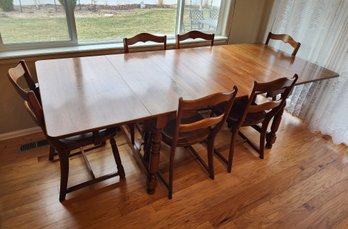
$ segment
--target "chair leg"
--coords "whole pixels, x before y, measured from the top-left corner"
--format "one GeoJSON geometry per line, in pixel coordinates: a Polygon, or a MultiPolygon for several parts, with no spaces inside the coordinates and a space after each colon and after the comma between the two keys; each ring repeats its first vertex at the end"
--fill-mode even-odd
{"type": "Polygon", "coordinates": [[[149,163],[150,158],[151,148],[152,137],[151,132],[150,123],[145,121],[143,125],[144,130],[143,131],[144,149],[144,158],[145,162],[149,163]]]}
{"type": "Polygon", "coordinates": [[[131,142],[134,146],[135,142],[135,124],[133,123],[129,124],[128,125],[129,130],[130,132],[131,138],[131,142]]]}
{"type": "Polygon", "coordinates": [[[267,126],[269,125],[263,125],[261,130],[260,133],[260,138],[259,153],[259,157],[260,159],[264,159],[264,153],[265,143],[265,139],[267,131],[267,126]]]}
{"type": "Polygon", "coordinates": [[[55,148],[54,147],[50,145],[49,154],[49,160],[52,161],[54,160],[55,152],[55,148]]]}
{"type": "Polygon", "coordinates": [[[110,139],[110,143],[112,148],[113,155],[116,163],[117,169],[121,179],[124,179],[125,177],[125,173],[121,160],[116,142],[114,138],[115,137],[111,137],[110,139]]]}
{"type": "Polygon", "coordinates": [[[237,133],[238,133],[238,129],[235,128],[231,131],[232,133],[230,145],[229,151],[228,160],[227,172],[230,173],[231,173],[233,160],[234,154],[235,141],[237,133]]]}
{"type": "Polygon", "coordinates": [[[169,168],[169,175],[168,192],[168,199],[172,199],[173,191],[173,184],[174,168],[174,161],[176,148],[174,147],[175,148],[171,149],[170,155],[169,168]]]}
{"type": "Polygon", "coordinates": [[[62,202],[64,201],[67,193],[67,188],[69,172],[69,152],[63,151],[59,152],[60,169],[61,175],[60,184],[60,188],[59,201],[62,202]]]}
{"type": "Polygon", "coordinates": [[[212,138],[208,140],[208,161],[209,173],[209,177],[212,179],[214,179],[214,163],[213,159],[214,149],[214,138],[212,138]]]}

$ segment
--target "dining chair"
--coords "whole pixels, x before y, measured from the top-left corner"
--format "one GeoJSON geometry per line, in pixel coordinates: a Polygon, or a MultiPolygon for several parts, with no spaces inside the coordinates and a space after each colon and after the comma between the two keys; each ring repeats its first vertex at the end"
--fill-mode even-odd
{"type": "MultiPolygon", "coordinates": [[[[38,84],[33,81],[31,75],[27,66],[24,60],[20,60],[19,64],[17,64],[14,68],[10,68],[8,71],[8,77],[11,83],[16,91],[24,101],[27,97],[27,93],[30,89],[34,92],[40,103],[41,105],[41,99],[38,84]],[[25,88],[21,82],[23,78],[27,84],[25,88]]],[[[50,145],[49,154],[49,160],[52,161],[54,160],[54,156],[58,154],[57,153],[55,149],[50,145]]]]}
{"type": "Polygon", "coordinates": [[[65,200],[66,194],[90,185],[119,175],[121,180],[125,178],[125,174],[115,139],[116,132],[115,128],[106,129],[98,131],[98,135],[95,135],[95,132],[90,132],[63,138],[56,138],[48,136],[46,130],[43,111],[41,106],[34,92],[30,90],[31,91],[26,92],[25,106],[33,119],[41,128],[50,145],[52,145],[58,152],[60,164],[60,188],[59,201],[61,202],[65,200]],[[98,177],[95,176],[87,158],[83,147],[100,143],[109,139],[111,146],[114,159],[117,167],[117,171],[109,174],[98,177]],[[72,154],[70,153],[78,148],[85,162],[91,179],[87,181],[68,187],[69,169],[69,158],[72,154]]]}
{"type": "Polygon", "coordinates": [[[65,200],[66,194],[86,186],[118,175],[123,179],[125,175],[114,137],[116,134],[116,129],[111,129],[99,131],[94,131],[90,133],[86,133],[65,138],[58,139],[49,137],[46,132],[43,113],[40,102],[37,97],[35,92],[20,85],[20,80],[23,76],[24,69],[22,64],[20,63],[15,67],[9,69],[8,76],[11,83],[17,92],[22,98],[25,101],[26,107],[34,119],[41,128],[50,146],[49,158],[52,162],[56,151],[59,156],[61,171],[61,181],[59,199],[61,201],[65,200]],[[108,138],[111,144],[118,171],[118,172],[96,178],[84,153],[101,146],[108,138]],[[74,156],[78,154],[82,154],[92,179],[77,185],[68,188],[67,185],[69,173],[69,156],[74,156]],[[71,151],[80,148],[79,153],[70,153],[71,151]],[[95,146],[84,149],[82,147],[89,145],[93,145],[95,146]]]}
{"type": "MultiPolygon", "coordinates": [[[[27,97],[26,93],[30,90],[32,90],[35,94],[39,101],[41,106],[41,98],[38,83],[35,83],[32,78],[28,68],[24,60],[20,60],[19,64],[18,64],[14,67],[9,69],[8,72],[8,77],[11,83],[16,91],[24,101],[27,97]],[[23,78],[27,84],[25,87],[21,82],[23,78]]],[[[52,145],[50,145],[49,154],[49,160],[52,161],[54,160],[54,156],[58,154],[52,145]]],[[[101,144],[95,146],[101,146],[105,145],[105,141],[101,144]]],[[[98,135],[97,131],[93,134],[98,135]]],[[[87,151],[89,150],[88,148],[87,151]]]]}
{"type": "Polygon", "coordinates": [[[168,198],[172,199],[173,190],[174,160],[176,149],[178,147],[184,147],[192,152],[208,173],[210,178],[214,180],[214,167],[213,163],[214,143],[216,135],[223,125],[227,118],[237,91],[237,87],[234,87],[232,91],[227,93],[217,93],[195,100],[185,100],[181,97],[179,100],[178,110],[175,119],[170,120],[162,132],[162,138],[163,142],[170,146],[169,167],[169,179],[168,183],[160,173],[158,175],[168,189],[168,198]],[[205,162],[197,153],[192,146],[193,144],[202,143],[203,141],[207,146],[208,166],[205,162]],[[213,106],[221,103],[223,108],[222,113],[206,115],[203,116],[199,111],[203,108],[213,106]]]}
{"type": "Polygon", "coordinates": [[[269,33],[265,44],[268,45],[270,40],[271,39],[276,40],[280,40],[291,45],[294,49],[292,53],[292,56],[296,56],[297,53],[301,45],[301,43],[294,40],[290,35],[286,34],[274,34],[270,32],[269,33]]]}
{"type": "Polygon", "coordinates": [[[215,151],[218,157],[227,164],[227,171],[231,172],[234,153],[235,141],[238,132],[258,153],[260,158],[263,160],[264,156],[265,138],[267,133],[267,129],[270,122],[278,112],[282,112],[285,106],[287,98],[291,92],[298,78],[297,73],[291,78],[281,78],[270,82],[262,83],[254,82],[253,90],[249,98],[247,97],[243,97],[238,100],[236,100],[227,119],[228,126],[231,130],[232,134],[228,159],[224,158],[219,152],[215,151]],[[250,126],[260,133],[259,148],[253,143],[243,134],[239,131],[240,127],[245,127],[250,126]]]}
{"type": "Polygon", "coordinates": [[[129,53],[129,46],[132,45],[133,45],[139,42],[151,42],[162,43],[163,45],[163,50],[166,50],[166,45],[167,39],[166,35],[164,36],[157,36],[152,34],[146,33],[141,33],[134,36],[135,37],[128,38],[124,38],[123,41],[124,49],[124,53],[129,53]]]}
{"type": "Polygon", "coordinates": [[[203,39],[209,41],[210,41],[210,45],[213,46],[214,44],[214,40],[215,34],[208,34],[200,31],[194,30],[192,31],[190,31],[184,34],[177,34],[176,37],[176,48],[179,49],[180,49],[180,42],[189,39],[198,39],[196,38],[203,39]]]}

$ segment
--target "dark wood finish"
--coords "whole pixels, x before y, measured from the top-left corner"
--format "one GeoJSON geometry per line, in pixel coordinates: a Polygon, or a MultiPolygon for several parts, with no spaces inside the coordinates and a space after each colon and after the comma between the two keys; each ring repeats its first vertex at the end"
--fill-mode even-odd
{"type": "MultiPolygon", "coordinates": [[[[160,51],[131,53],[124,55],[113,55],[38,61],[36,67],[39,81],[43,107],[48,135],[52,137],[63,137],[143,120],[156,119],[152,133],[158,137],[152,140],[154,144],[160,144],[161,130],[166,124],[166,117],[175,113],[178,106],[178,101],[180,97],[191,100],[215,93],[229,90],[235,85],[239,88],[237,97],[247,96],[251,94],[254,80],[261,83],[275,80],[285,76],[292,76],[297,73],[299,78],[296,84],[300,84],[337,77],[337,73],[304,60],[276,50],[266,45],[250,44],[241,44],[237,45],[229,45],[160,51]]],[[[149,170],[147,188],[149,192],[154,192],[156,184],[155,178],[158,167],[158,160],[159,154],[158,147],[152,147],[149,162],[146,166],[149,170]]]]}
{"type": "Polygon", "coordinates": [[[169,159],[169,179],[168,184],[160,173],[160,176],[168,188],[168,198],[172,199],[173,190],[174,162],[176,147],[188,147],[198,143],[207,142],[207,146],[208,166],[204,161],[192,147],[188,148],[191,150],[208,173],[210,178],[214,180],[214,167],[213,163],[214,145],[216,135],[226,121],[234,99],[238,91],[235,86],[232,91],[227,93],[218,93],[195,100],[185,100],[181,97],[179,100],[179,104],[177,114],[175,119],[169,121],[167,125],[162,132],[162,140],[171,147],[169,159]],[[213,116],[209,114],[202,115],[198,112],[202,109],[218,105],[221,104],[222,112],[213,116]]]}
{"type": "Polygon", "coordinates": [[[146,33],[140,33],[133,37],[129,38],[124,38],[123,41],[124,49],[124,53],[129,53],[129,46],[132,45],[133,45],[139,42],[150,42],[148,41],[159,43],[163,43],[163,49],[166,50],[166,45],[167,37],[165,36],[157,36],[152,34],[146,33]]]}
{"type": "MultiPolygon", "coordinates": [[[[121,180],[125,178],[125,174],[124,170],[115,140],[116,129],[109,129],[98,131],[98,134],[92,133],[87,133],[67,138],[53,138],[47,135],[46,130],[44,119],[44,115],[40,104],[38,100],[33,91],[27,92],[27,97],[25,101],[25,105],[28,111],[31,115],[34,120],[41,128],[47,139],[52,147],[58,151],[61,172],[59,201],[61,202],[65,200],[67,193],[74,191],[87,186],[104,180],[116,176],[120,176],[121,180]],[[90,166],[89,162],[87,162],[87,168],[89,169],[91,176],[91,180],[69,187],[68,188],[69,166],[69,160],[70,152],[80,148],[82,155],[84,152],[82,148],[83,147],[93,144],[101,144],[107,140],[110,140],[111,145],[113,154],[116,164],[117,168],[117,172],[109,174],[96,178],[90,166]]],[[[84,159],[88,161],[84,155],[83,154],[84,159]]]]}
{"type": "Polygon", "coordinates": [[[177,34],[176,37],[176,48],[179,49],[180,49],[180,42],[189,39],[196,39],[198,38],[203,39],[209,41],[210,41],[210,45],[213,46],[214,44],[214,38],[215,34],[208,34],[200,31],[192,30],[194,31],[190,31],[184,34],[177,34]]]}
{"type": "Polygon", "coordinates": [[[286,101],[298,78],[295,74],[292,79],[284,78],[277,79],[277,80],[265,83],[260,83],[254,82],[253,90],[248,100],[243,99],[236,103],[233,107],[227,120],[229,128],[231,129],[232,134],[229,153],[228,160],[224,159],[221,154],[217,154],[227,163],[227,171],[231,173],[236,136],[239,131],[240,126],[251,126],[260,133],[259,143],[259,147],[255,146],[246,136],[240,133],[243,138],[259,153],[259,157],[263,160],[264,156],[265,141],[268,128],[270,122],[278,113],[282,113],[286,103],[286,101]]]}
{"type": "Polygon", "coordinates": [[[301,43],[294,40],[290,35],[286,34],[274,34],[270,32],[269,33],[265,44],[268,45],[270,40],[271,39],[276,40],[280,40],[291,45],[294,49],[292,53],[292,56],[296,56],[297,53],[301,45],[301,43]]]}

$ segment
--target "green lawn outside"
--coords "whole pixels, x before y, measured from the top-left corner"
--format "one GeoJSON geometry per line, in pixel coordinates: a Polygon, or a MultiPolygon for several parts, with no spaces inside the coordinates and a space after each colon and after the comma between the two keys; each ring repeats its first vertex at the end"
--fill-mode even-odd
{"type": "MultiPolygon", "coordinates": [[[[79,42],[86,42],[107,41],[120,39],[134,35],[141,32],[145,32],[161,34],[174,34],[175,30],[176,16],[176,9],[170,8],[159,8],[157,9],[139,9],[128,11],[124,13],[111,16],[78,16],[78,13],[75,17],[79,42]]],[[[67,25],[64,17],[49,17],[0,17],[0,31],[4,44],[15,43],[69,40],[67,25]]]]}
{"type": "Polygon", "coordinates": [[[83,42],[86,41],[96,41],[122,39],[122,38],[132,36],[138,33],[145,32],[157,34],[175,34],[176,13],[176,9],[149,9],[145,10],[136,10],[131,14],[108,17],[93,18],[89,17],[76,17],[77,32],[79,37],[79,41],[83,42]]]}

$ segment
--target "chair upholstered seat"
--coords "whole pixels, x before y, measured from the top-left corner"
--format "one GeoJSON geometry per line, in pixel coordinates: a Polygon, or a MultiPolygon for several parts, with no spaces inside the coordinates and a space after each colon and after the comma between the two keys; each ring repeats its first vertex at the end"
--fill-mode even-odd
{"type": "MultiPolygon", "coordinates": [[[[183,133],[179,136],[177,144],[180,147],[194,144],[194,143],[206,140],[210,132],[210,128],[203,128],[205,129],[201,129],[186,133],[183,133]]],[[[167,126],[163,129],[162,134],[162,139],[166,144],[171,145],[173,140],[173,137],[175,133],[176,123],[176,119],[173,119],[168,122],[167,126]]],[[[192,123],[201,120],[203,120],[203,117],[197,113],[196,115],[186,118],[182,119],[182,124],[192,123]]]]}
{"type": "Polygon", "coordinates": [[[116,135],[116,131],[115,127],[110,129],[104,129],[99,131],[84,133],[85,134],[76,135],[69,137],[59,139],[60,142],[65,145],[65,147],[71,150],[77,149],[84,146],[91,144],[96,145],[101,144],[106,141],[105,140],[109,138],[109,136],[114,136],[116,135]]]}
{"type": "MultiPolygon", "coordinates": [[[[253,113],[248,113],[245,118],[241,126],[250,126],[255,125],[262,122],[266,117],[266,112],[264,111],[259,111],[261,112],[253,113]]],[[[229,122],[237,124],[239,122],[240,118],[240,114],[236,113],[238,112],[233,112],[233,109],[228,119],[228,123],[229,122]]]]}

